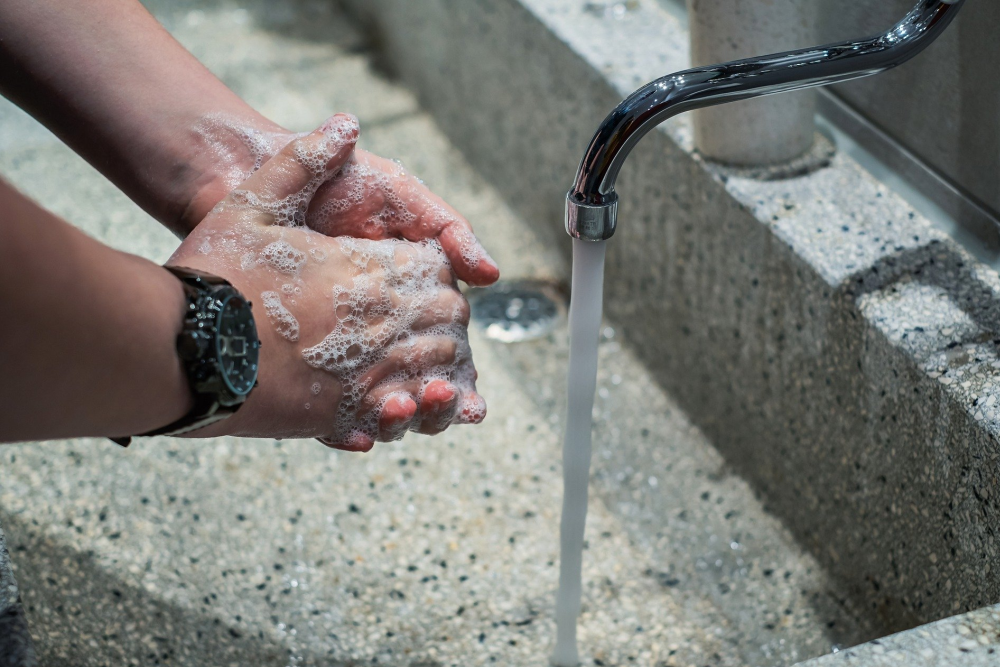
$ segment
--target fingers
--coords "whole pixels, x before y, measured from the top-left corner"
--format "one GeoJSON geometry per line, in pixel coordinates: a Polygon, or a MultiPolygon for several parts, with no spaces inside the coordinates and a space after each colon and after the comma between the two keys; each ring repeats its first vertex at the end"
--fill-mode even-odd
{"type": "Polygon", "coordinates": [[[377,441],[388,442],[400,439],[407,431],[411,430],[430,435],[438,434],[446,429],[455,421],[461,397],[460,390],[447,380],[436,379],[429,382],[418,380],[395,384],[373,391],[366,402],[372,405],[372,410],[378,411],[377,424],[378,428],[377,441]]]}
{"type": "Polygon", "coordinates": [[[434,368],[450,366],[454,363],[457,352],[457,344],[454,339],[444,336],[423,336],[413,340],[410,344],[397,346],[384,360],[362,376],[359,385],[366,387],[375,387],[390,377],[411,375],[417,372],[434,368]]]}
{"type": "Polygon", "coordinates": [[[462,294],[456,289],[444,289],[439,292],[433,303],[422,311],[412,326],[414,331],[423,331],[435,326],[456,324],[466,328],[470,320],[470,307],[468,302],[462,294]]]}
{"type": "Polygon", "coordinates": [[[329,119],[322,127],[311,133],[292,141],[254,173],[232,196],[236,198],[251,196],[264,203],[277,203],[299,194],[304,194],[301,208],[302,224],[308,199],[329,175],[342,168],[351,156],[360,133],[357,118],[344,114],[339,114],[329,119]]]}
{"type": "Polygon", "coordinates": [[[409,393],[399,392],[389,395],[383,403],[378,423],[379,439],[384,442],[390,442],[401,439],[409,429],[416,415],[418,408],[417,404],[409,393]]]}
{"type": "Polygon", "coordinates": [[[377,433],[373,435],[357,428],[341,441],[330,438],[317,438],[326,446],[344,451],[357,452],[369,452],[377,441],[388,442],[399,440],[410,430],[429,435],[439,434],[453,424],[477,424],[482,422],[486,415],[486,405],[484,400],[475,390],[463,395],[456,386],[445,380],[437,379],[427,384],[421,392],[419,406],[412,393],[414,387],[408,382],[410,391],[394,388],[380,399],[372,397],[378,411],[377,433]]]}
{"type": "Polygon", "coordinates": [[[417,216],[416,222],[401,231],[401,235],[409,240],[421,240],[427,238],[437,238],[457,277],[472,286],[487,286],[499,280],[500,271],[497,265],[476,237],[468,221],[433,195],[427,192],[428,198],[412,197],[413,205],[411,212],[417,216]],[[438,201],[430,201],[430,196],[438,201]]]}
{"type": "Polygon", "coordinates": [[[475,236],[468,221],[395,163],[359,150],[351,168],[322,186],[310,207],[308,223],[311,228],[331,236],[351,236],[373,239],[395,237],[414,241],[435,239],[439,241],[458,278],[474,286],[490,285],[499,278],[499,268],[475,236]]]}
{"type": "Polygon", "coordinates": [[[443,431],[453,422],[459,401],[459,391],[455,386],[444,380],[433,380],[425,387],[420,401],[421,417],[419,432],[430,435],[434,435],[443,431]]]}
{"type": "Polygon", "coordinates": [[[413,177],[404,173],[389,181],[394,189],[395,199],[404,203],[409,216],[397,216],[397,220],[408,222],[394,231],[397,235],[412,241],[436,238],[441,245],[457,277],[473,286],[483,286],[491,284],[499,278],[499,268],[476,237],[469,222],[462,216],[413,177]]]}
{"type": "MultiPolygon", "coordinates": [[[[438,337],[414,346],[403,353],[397,351],[379,367],[376,375],[369,376],[374,387],[363,400],[356,417],[357,424],[367,424],[336,440],[328,438],[320,439],[329,446],[348,451],[369,451],[375,441],[389,442],[400,439],[408,430],[430,435],[438,434],[454,423],[479,423],[485,416],[485,403],[472,386],[464,390],[449,380],[440,377],[427,380],[417,368],[424,368],[432,373],[445,372],[454,367],[455,355],[454,348],[446,343],[450,339],[438,337]]],[[[474,369],[471,374],[459,372],[459,376],[474,381],[474,369]]]]}

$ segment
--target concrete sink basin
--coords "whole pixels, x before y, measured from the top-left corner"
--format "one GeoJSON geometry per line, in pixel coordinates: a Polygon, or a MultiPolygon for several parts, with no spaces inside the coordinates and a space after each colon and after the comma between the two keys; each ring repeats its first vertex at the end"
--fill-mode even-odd
{"type": "MultiPolygon", "coordinates": [[[[646,140],[627,167],[621,230],[609,250],[607,316],[602,345],[581,638],[587,664],[672,666],[871,665],[1000,665],[1000,574],[997,570],[998,374],[999,280],[848,157],[831,152],[820,168],[776,181],[709,166],[690,150],[690,126],[680,117],[646,140]]],[[[366,456],[339,454],[307,441],[149,439],[127,450],[95,439],[11,446],[0,449],[0,517],[40,662],[51,666],[144,665],[545,665],[553,641],[566,331],[563,325],[541,340],[507,346],[474,334],[473,344],[491,414],[484,426],[383,446],[366,456]]],[[[249,102],[280,123],[306,130],[336,109],[361,117],[364,147],[402,161],[472,220],[507,277],[566,282],[569,244],[560,229],[562,198],[583,147],[602,116],[634,85],[685,65],[686,34],[677,19],[649,0],[609,14],[582,0],[382,0],[281,2],[148,2],[171,31],[249,102]]],[[[35,123],[6,103],[0,107],[0,174],[74,223],[114,246],[163,261],[175,241],[35,123]]]]}

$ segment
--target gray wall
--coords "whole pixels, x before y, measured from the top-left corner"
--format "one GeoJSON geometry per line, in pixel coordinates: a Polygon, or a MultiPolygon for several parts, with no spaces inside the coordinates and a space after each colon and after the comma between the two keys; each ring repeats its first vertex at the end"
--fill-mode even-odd
{"type": "MultiPolygon", "coordinates": [[[[1000,92],[1000,4],[994,0],[970,0],[950,30],[916,60],[892,72],[876,77],[841,85],[836,89],[839,95],[930,165],[995,212],[1000,210],[1000,92]]],[[[820,30],[823,41],[834,41],[880,32],[901,18],[915,4],[914,0],[838,0],[821,2],[820,30]]]]}
{"type": "MultiPolygon", "coordinates": [[[[966,7],[949,31],[917,59],[895,71],[876,77],[836,86],[836,94],[952,183],[967,196],[1000,217],[1000,49],[1000,4],[994,0],[968,0],[966,7]]],[[[895,23],[914,7],[916,0],[805,0],[820,4],[817,42],[828,43],[877,34],[895,23]]],[[[684,13],[684,0],[659,0],[674,16],[684,13]]],[[[760,12],[771,11],[772,5],[766,0],[761,0],[760,12]]],[[[951,213],[962,219],[962,213],[947,206],[951,213]]]]}

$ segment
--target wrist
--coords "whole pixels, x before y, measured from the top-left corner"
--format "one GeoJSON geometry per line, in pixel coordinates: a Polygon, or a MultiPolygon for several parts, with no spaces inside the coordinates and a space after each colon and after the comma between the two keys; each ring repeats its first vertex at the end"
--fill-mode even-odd
{"type": "Polygon", "coordinates": [[[147,304],[142,310],[133,314],[128,335],[138,341],[144,341],[145,350],[119,359],[121,369],[129,374],[116,380],[120,394],[116,401],[120,410],[129,417],[117,425],[109,435],[124,436],[152,430],[180,418],[191,409],[193,402],[190,386],[177,352],[177,337],[180,332],[186,307],[186,301],[180,281],[168,271],[141,258],[124,255],[125,262],[134,263],[132,294],[138,304],[147,304]]]}
{"type": "Polygon", "coordinates": [[[182,205],[173,225],[174,231],[183,237],[193,230],[216,205],[274,154],[294,138],[294,134],[253,111],[248,115],[210,114],[199,119],[188,132],[186,153],[188,157],[180,200],[182,205]]]}
{"type": "MultiPolygon", "coordinates": [[[[260,327],[261,323],[267,321],[260,298],[250,298],[259,291],[253,288],[244,272],[210,260],[209,256],[200,254],[192,256],[176,255],[167,262],[168,270],[185,272],[192,271],[223,280],[248,304],[256,340],[257,368],[256,378],[262,376],[265,359],[277,347],[269,337],[273,330],[269,327],[260,327]]],[[[261,393],[255,382],[253,389],[245,394],[243,402],[228,412],[225,418],[176,434],[177,437],[190,438],[205,438],[235,435],[245,435],[253,431],[246,424],[253,421],[254,403],[261,393]]],[[[192,409],[196,408],[196,402],[192,402],[192,409]]],[[[194,388],[188,390],[195,396],[194,388]]]]}
{"type": "MultiPolygon", "coordinates": [[[[167,269],[181,282],[184,296],[180,330],[175,337],[175,352],[188,388],[188,408],[183,414],[164,425],[139,433],[144,436],[162,435],[179,436],[198,433],[209,426],[223,422],[239,410],[257,382],[260,344],[249,302],[231,283],[213,274],[174,266],[167,269]]],[[[132,438],[121,438],[114,441],[126,446],[132,438]]]]}

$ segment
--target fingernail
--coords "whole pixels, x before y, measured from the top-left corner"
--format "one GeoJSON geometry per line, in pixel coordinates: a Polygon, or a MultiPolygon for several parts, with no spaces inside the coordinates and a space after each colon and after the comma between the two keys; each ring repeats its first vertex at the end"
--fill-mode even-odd
{"type": "Polygon", "coordinates": [[[430,382],[424,389],[420,398],[422,403],[426,401],[431,401],[437,404],[445,405],[454,400],[457,394],[457,388],[450,383],[442,379],[438,379],[430,382]]]}
{"type": "Polygon", "coordinates": [[[457,394],[457,390],[452,384],[447,384],[444,388],[440,390],[439,399],[442,404],[446,404],[454,400],[457,394]]]}
{"type": "Polygon", "coordinates": [[[337,114],[326,120],[320,129],[327,138],[333,139],[341,143],[354,142],[360,137],[360,124],[358,119],[354,115],[348,114],[337,114]]]}
{"type": "MultiPolygon", "coordinates": [[[[392,401],[398,401],[401,407],[408,416],[402,417],[387,424],[380,426],[381,435],[384,441],[390,442],[401,439],[409,429],[413,422],[417,411],[417,404],[409,394],[393,394],[386,402],[386,406],[392,401]]],[[[382,418],[379,419],[381,425],[383,422],[382,418]]]]}
{"type": "Polygon", "coordinates": [[[482,260],[489,264],[492,268],[497,269],[499,268],[496,262],[488,252],[485,248],[482,248],[482,260]]]}

